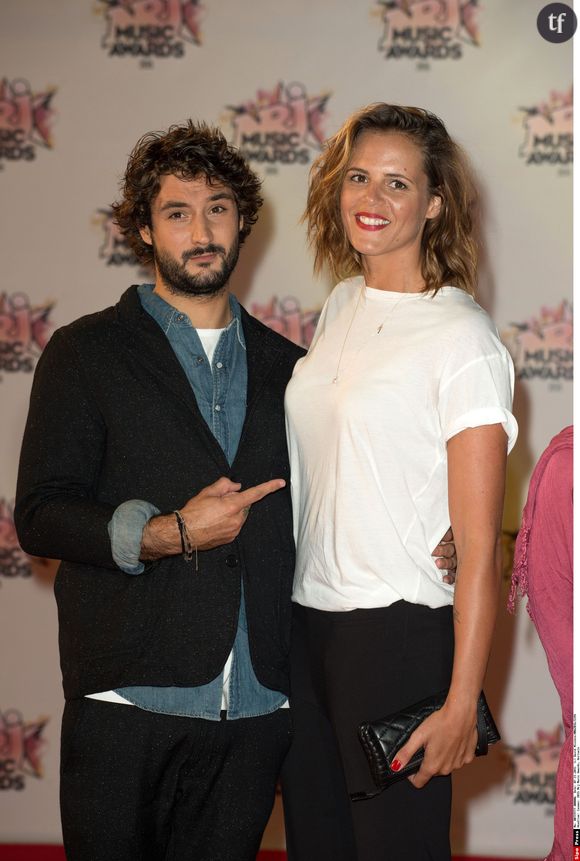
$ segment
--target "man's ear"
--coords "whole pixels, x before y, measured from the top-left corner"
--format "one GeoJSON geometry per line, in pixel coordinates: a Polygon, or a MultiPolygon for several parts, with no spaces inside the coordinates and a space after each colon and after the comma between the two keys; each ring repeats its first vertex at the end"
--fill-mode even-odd
{"type": "Polygon", "coordinates": [[[141,237],[146,244],[150,245],[154,244],[153,243],[150,226],[145,225],[141,227],[140,226],[139,231],[141,237]]]}

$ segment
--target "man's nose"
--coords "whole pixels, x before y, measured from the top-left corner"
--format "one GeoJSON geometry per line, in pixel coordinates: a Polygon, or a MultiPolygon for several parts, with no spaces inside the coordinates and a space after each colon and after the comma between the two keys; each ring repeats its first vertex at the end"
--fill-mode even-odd
{"type": "Polygon", "coordinates": [[[192,243],[195,245],[204,245],[209,244],[212,240],[212,235],[211,226],[208,220],[203,215],[193,216],[191,223],[190,232],[192,243]]]}

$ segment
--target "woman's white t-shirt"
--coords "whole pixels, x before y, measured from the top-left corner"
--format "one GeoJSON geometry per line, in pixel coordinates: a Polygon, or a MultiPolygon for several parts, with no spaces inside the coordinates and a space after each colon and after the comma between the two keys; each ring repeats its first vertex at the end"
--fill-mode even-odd
{"type": "Polygon", "coordinates": [[[310,350],[296,366],[285,396],[297,559],[293,600],[308,607],[336,611],[387,606],[401,599],[435,608],[453,603],[453,587],[444,583],[431,553],[449,527],[446,442],[468,427],[502,423],[509,452],[517,438],[517,424],[511,412],[514,376],[513,363],[487,313],[464,291],[447,285],[436,294],[396,293],[369,288],[360,276],[337,284],[324,306],[310,350]]]}

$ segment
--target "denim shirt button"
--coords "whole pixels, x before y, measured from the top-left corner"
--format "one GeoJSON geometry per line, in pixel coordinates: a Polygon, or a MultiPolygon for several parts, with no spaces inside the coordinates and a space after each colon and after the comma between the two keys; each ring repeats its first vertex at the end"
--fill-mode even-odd
{"type": "Polygon", "coordinates": [[[221,362],[217,362],[216,364],[216,368],[221,369],[223,368],[223,363],[221,362]]]}
{"type": "Polygon", "coordinates": [[[199,365],[203,364],[204,360],[205,359],[201,356],[197,356],[196,361],[197,364],[199,365]]]}
{"type": "Polygon", "coordinates": [[[225,561],[226,565],[230,568],[234,568],[238,566],[239,562],[238,558],[235,554],[231,554],[226,557],[225,561]]]}
{"type": "Polygon", "coordinates": [[[177,321],[179,322],[183,322],[185,319],[185,315],[182,314],[178,314],[176,318],[177,321]]]}

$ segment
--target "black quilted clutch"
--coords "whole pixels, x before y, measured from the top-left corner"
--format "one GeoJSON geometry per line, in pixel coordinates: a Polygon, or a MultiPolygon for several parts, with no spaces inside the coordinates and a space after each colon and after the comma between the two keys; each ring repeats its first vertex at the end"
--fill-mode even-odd
{"type": "MultiPolygon", "coordinates": [[[[443,706],[448,692],[445,690],[386,717],[369,722],[362,723],[359,728],[359,737],[368,760],[373,780],[379,791],[418,771],[424,756],[424,748],[419,749],[405,767],[397,772],[391,771],[390,766],[396,754],[423,720],[443,706]]],[[[477,707],[477,724],[478,738],[475,756],[481,756],[487,754],[488,746],[500,740],[500,736],[482,691],[479,697],[477,707]]],[[[355,800],[369,796],[363,792],[350,796],[355,800]]]]}

